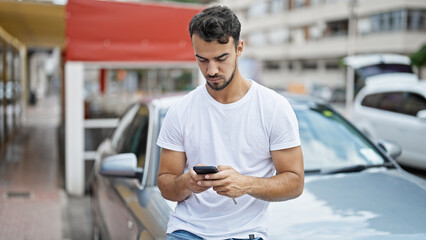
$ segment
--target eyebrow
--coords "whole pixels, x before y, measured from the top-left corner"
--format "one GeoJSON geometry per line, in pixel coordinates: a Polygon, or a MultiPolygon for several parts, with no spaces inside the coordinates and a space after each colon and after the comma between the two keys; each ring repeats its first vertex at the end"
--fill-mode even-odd
{"type": "MultiPolygon", "coordinates": [[[[215,59],[219,59],[228,55],[229,55],[229,53],[225,53],[223,54],[222,54],[216,57],[213,58],[215,59]]],[[[208,60],[208,59],[197,54],[195,54],[196,57],[204,60],[208,60]]]]}

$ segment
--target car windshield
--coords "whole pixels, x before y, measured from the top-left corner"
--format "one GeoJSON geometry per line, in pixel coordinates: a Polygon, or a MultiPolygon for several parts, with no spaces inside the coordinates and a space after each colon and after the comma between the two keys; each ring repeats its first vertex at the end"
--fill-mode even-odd
{"type": "MultiPolygon", "coordinates": [[[[301,142],[304,159],[304,167],[306,172],[321,172],[329,170],[354,166],[361,166],[380,165],[385,163],[384,159],[375,147],[363,136],[357,131],[344,119],[338,114],[323,104],[318,104],[314,103],[308,104],[304,102],[290,101],[298,119],[301,142]]],[[[159,122],[157,133],[158,133],[167,110],[160,111],[159,122]]],[[[157,156],[159,157],[161,150],[157,145],[157,156]]]]}
{"type": "Polygon", "coordinates": [[[378,65],[374,65],[363,67],[357,70],[357,73],[362,77],[360,78],[365,79],[368,77],[380,74],[389,73],[413,73],[412,69],[410,65],[398,64],[376,64],[378,65]]]}
{"type": "Polygon", "coordinates": [[[311,171],[341,168],[357,165],[377,165],[384,164],[384,160],[377,150],[344,119],[333,111],[324,105],[316,104],[307,105],[306,103],[303,104],[292,104],[294,110],[296,114],[299,124],[301,143],[304,159],[305,171],[311,171]]]}

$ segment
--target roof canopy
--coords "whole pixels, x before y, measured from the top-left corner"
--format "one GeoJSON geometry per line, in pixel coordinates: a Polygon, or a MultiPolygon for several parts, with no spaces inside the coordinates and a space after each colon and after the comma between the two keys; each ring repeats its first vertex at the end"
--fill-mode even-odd
{"type": "Polygon", "coordinates": [[[32,2],[12,1],[6,0],[4,1],[0,1],[0,26],[9,34],[16,38],[26,46],[29,47],[64,47],[65,29],[65,7],[47,3],[32,2]]]}
{"type": "Polygon", "coordinates": [[[69,0],[66,9],[66,59],[73,61],[164,61],[195,61],[194,55],[188,31],[188,25],[191,18],[202,9],[201,7],[178,5],[172,5],[148,3],[136,3],[89,0],[69,0]]]}

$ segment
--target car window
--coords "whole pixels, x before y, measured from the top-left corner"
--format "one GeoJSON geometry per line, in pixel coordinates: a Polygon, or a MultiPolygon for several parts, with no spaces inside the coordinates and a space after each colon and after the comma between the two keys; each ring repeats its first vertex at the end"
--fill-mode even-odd
{"type": "Polygon", "coordinates": [[[137,156],[138,160],[138,167],[143,167],[145,160],[146,151],[148,134],[149,118],[149,111],[147,105],[141,105],[131,122],[123,132],[121,136],[117,141],[116,150],[119,153],[133,153],[137,156]]]}
{"type": "Polygon", "coordinates": [[[418,94],[414,93],[407,92],[405,93],[404,94],[404,99],[403,103],[401,107],[401,111],[404,115],[405,114],[413,116],[416,116],[418,111],[422,110],[426,110],[426,99],[422,96],[418,94]]]}
{"type": "Polygon", "coordinates": [[[393,112],[407,115],[416,116],[417,112],[421,110],[426,109],[426,99],[420,95],[415,93],[398,91],[399,92],[391,92],[372,94],[365,97],[361,103],[361,105],[368,107],[376,108],[381,110],[393,112]]]}
{"type": "Polygon", "coordinates": [[[390,92],[384,94],[378,106],[379,109],[392,112],[401,113],[401,107],[404,100],[404,96],[403,92],[390,92]]]}
{"type": "Polygon", "coordinates": [[[361,105],[369,107],[375,108],[386,111],[395,112],[401,112],[401,106],[404,99],[404,96],[402,92],[387,92],[385,93],[379,93],[368,95],[365,97],[361,104],[361,105]]]}
{"type": "Polygon", "coordinates": [[[375,147],[372,146],[368,140],[357,131],[345,120],[333,111],[324,105],[315,105],[311,106],[301,105],[293,105],[299,123],[299,127],[302,150],[304,157],[305,170],[328,169],[350,166],[358,164],[366,165],[375,164],[383,164],[384,160],[375,147]]]}
{"type": "Polygon", "coordinates": [[[112,136],[112,144],[117,150],[117,144],[119,140],[123,137],[123,133],[127,127],[131,124],[131,122],[136,114],[140,106],[139,104],[134,104],[136,105],[131,106],[120,119],[120,120],[112,136]]]}
{"type": "Polygon", "coordinates": [[[383,94],[370,94],[372,95],[368,95],[362,100],[361,105],[366,107],[377,108],[380,102],[383,97],[383,94]]]}
{"type": "Polygon", "coordinates": [[[410,65],[400,64],[378,64],[376,65],[372,65],[363,67],[356,70],[358,75],[363,79],[365,79],[372,76],[380,74],[391,73],[413,73],[412,69],[410,65]]]}

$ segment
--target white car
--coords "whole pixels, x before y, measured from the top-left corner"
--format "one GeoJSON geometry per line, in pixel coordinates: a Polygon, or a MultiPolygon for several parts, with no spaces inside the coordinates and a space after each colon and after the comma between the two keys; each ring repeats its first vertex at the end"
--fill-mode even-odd
{"type": "Polygon", "coordinates": [[[354,124],[373,141],[380,139],[396,142],[402,149],[402,154],[397,160],[400,164],[421,169],[426,170],[426,81],[411,81],[405,82],[401,81],[397,82],[392,81],[385,83],[381,81],[377,81],[368,85],[360,91],[355,100],[352,115],[352,119],[354,124]]]}

